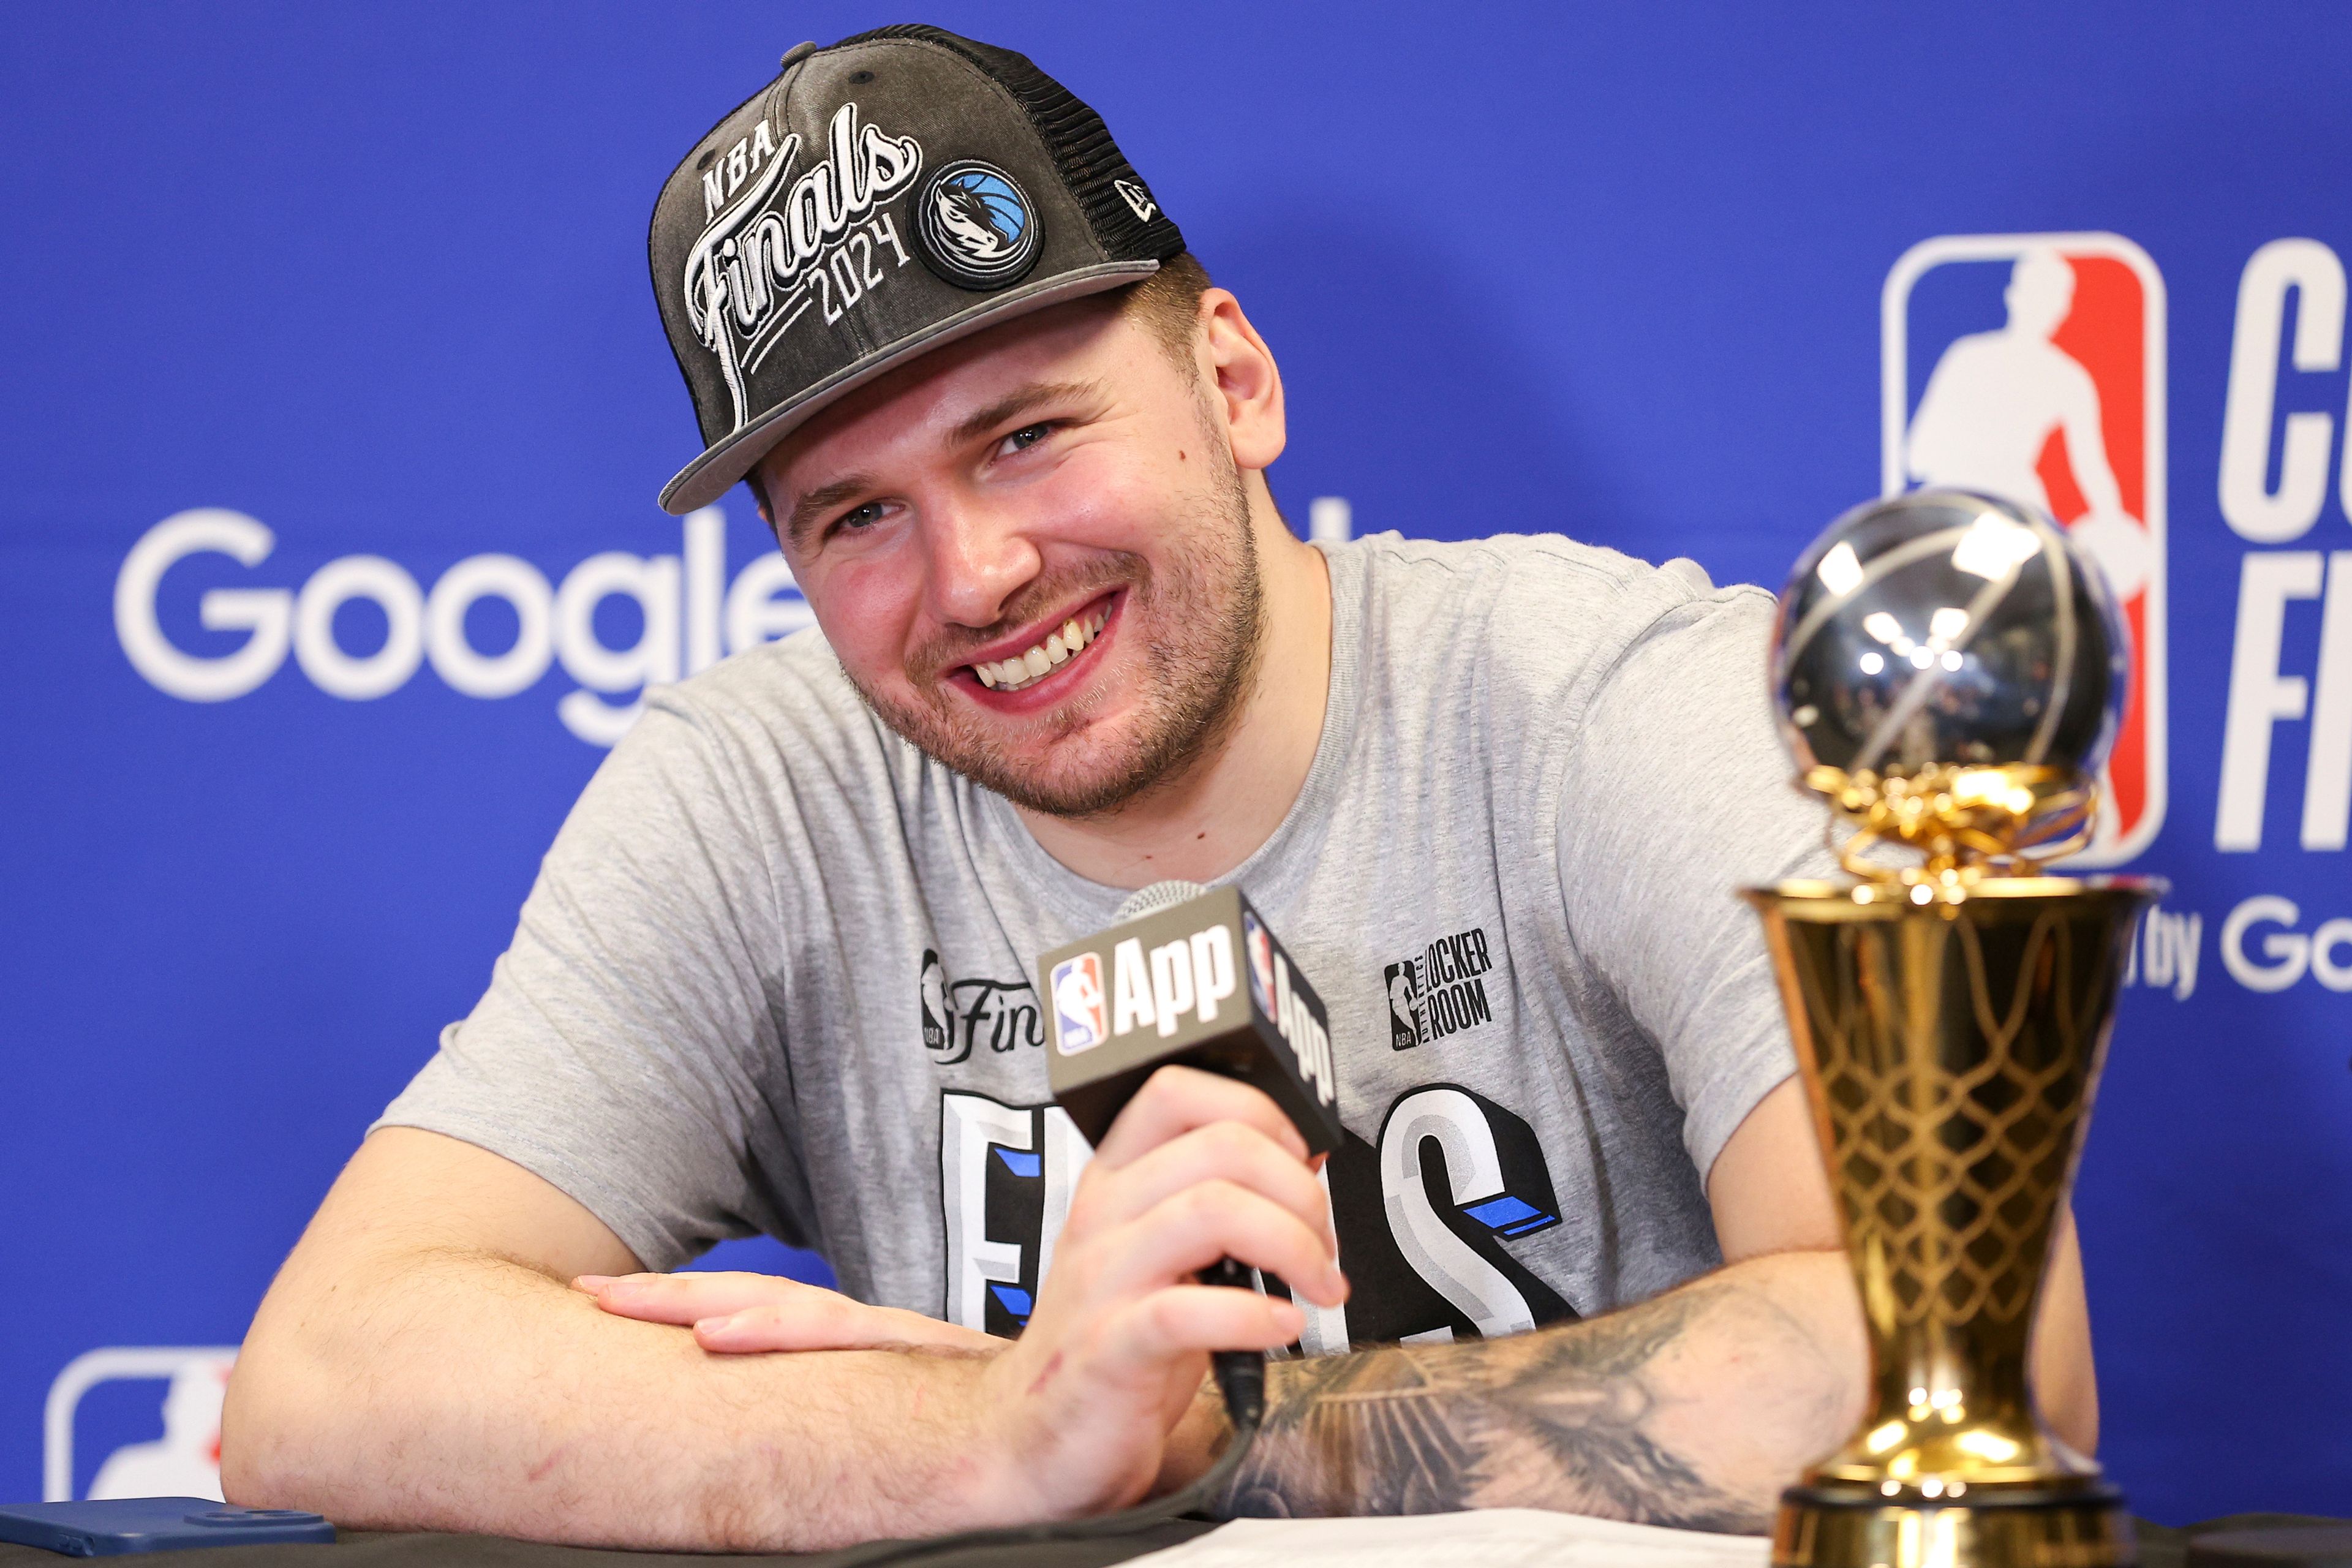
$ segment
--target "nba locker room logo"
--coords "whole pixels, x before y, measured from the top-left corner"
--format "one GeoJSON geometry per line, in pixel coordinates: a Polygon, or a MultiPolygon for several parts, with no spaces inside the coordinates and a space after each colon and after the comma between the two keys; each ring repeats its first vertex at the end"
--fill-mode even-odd
{"type": "Polygon", "coordinates": [[[1887,275],[1882,300],[1882,489],[1887,496],[1927,484],[1985,490],[2049,511],[2104,567],[2131,636],[2131,688],[2114,750],[2102,777],[2100,814],[2084,865],[2116,864],[2139,854],[2160,828],[2166,804],[2166,702],[2165,292],[2160,272],[2139,247],[2114,233],[1940,236],[1911,247],[1887,275]]]}

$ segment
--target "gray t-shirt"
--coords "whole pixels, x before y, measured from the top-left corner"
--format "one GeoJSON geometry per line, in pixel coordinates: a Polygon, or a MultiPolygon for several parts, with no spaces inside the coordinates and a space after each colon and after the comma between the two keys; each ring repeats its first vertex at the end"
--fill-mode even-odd
{"type": "MultiPolygon", "coordinates": [[[[1552,535],[1435,543],[1387,535],[1326,549],[1333,592],[1332,669],[1325,724],[1304,789],[1272,837],[1233,874],[1328,1003],[1347,1142],[1326,1171],[1353,1295],[1343,1312],[1310,1312],[1305,1349],[1517,1329],[1644,1299],[1720,1261],[1702,1180],[1734,1129],[1793,1062],[1758,921],[1732,889],[1824,868],[1822,808],[1800,795],[1768,712],[1764,662],[1771,599],[1755,588],[1717,589],[1688,561],[1655,567],[1552,535]]],[[[645,715],[585,789],[549,854],[485,997],[383,1118],[484,1146],[538,1173],[597,1214],[649,1268],[674,1268],[720,1238],[760,1232],[824,1251],[849,1293],[1008,1334],[1024,1323],[1087,1149],[1049,1099],[1034,956],[1107,925],[1125,893],[1079,878],[1044,853],[1007,804],[920,754],[871,716],[815,632],[747,652],[648,699],[645,715]]]]}

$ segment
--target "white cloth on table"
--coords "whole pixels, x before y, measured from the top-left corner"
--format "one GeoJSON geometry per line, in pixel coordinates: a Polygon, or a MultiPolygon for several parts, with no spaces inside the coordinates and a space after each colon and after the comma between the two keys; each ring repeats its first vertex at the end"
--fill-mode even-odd
{"type": "Polygon", "coordinates": [[[1530,1509],[1498,1509],[1409,1517],[1233,1521],[1191,1542],[1133,1560],[1129,1568],[1311,1568],[1327,1563],[1353,1568],[1767,1568],[1771,1555],[1769,1539],[1670,1529],[1530,1509]]]}

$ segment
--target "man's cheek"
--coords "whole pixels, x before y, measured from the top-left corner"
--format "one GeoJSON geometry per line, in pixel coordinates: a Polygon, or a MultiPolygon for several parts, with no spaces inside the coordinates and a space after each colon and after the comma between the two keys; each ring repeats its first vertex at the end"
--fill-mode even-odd
{"type": "Polygon", "coordinates": [[[1131,482],[1125,486],[1093,489],[1071,500],[1074,526],[1097,549],[1148,554],[1167,537],[1168,513],[1173,495],[1171,490],[1131,482]]]}
{"type": "Polygon", "coordinates": [[[882,677],[901,670],[909,647],[905,635],[909,618],[909,596],[891,574],[866,563],[857,563],[811,574],[814,581],[803,584],[814,614],[836,656],[865,678],[882,677]]]}
{"type": "Polygon", "coordinates": [[[1049,482],[1032,499],[1032,518],[1054,520],[1051,533],[1096,549],[1138,550],[1164,533],[1164,515],[1190,480],[1184,465],[1156,465],[1121,459],[1121,454],[1107,445],[1084,448],[1058,466],[1049,482]]]}

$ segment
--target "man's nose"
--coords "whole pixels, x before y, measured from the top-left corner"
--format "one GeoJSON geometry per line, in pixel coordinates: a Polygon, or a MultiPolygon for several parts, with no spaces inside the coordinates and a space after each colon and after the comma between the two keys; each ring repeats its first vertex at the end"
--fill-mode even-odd
{"type": "Polygon", "coordinates": [[[1001,616],[1004,605],[1042,570],[1042,556],[1014,517],[965,498],[929,507],[924,519],[928,593],[931,612],[943,622],[976,628],[992,626],[1001,616]]]}

